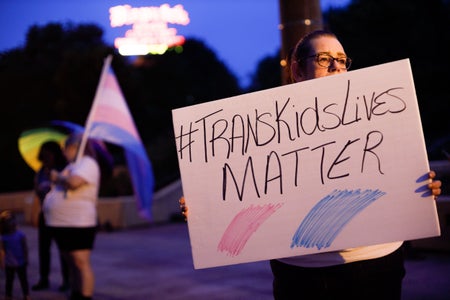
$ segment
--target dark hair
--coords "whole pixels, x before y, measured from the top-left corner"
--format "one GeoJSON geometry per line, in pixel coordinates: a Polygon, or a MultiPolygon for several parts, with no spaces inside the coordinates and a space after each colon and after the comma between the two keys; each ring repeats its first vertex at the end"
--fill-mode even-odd
{"type": "Polygon", "coordinates": [[[316,30],[309,33],[300,39],[297,43],[293,50],[288,61],[290,65],[292,62],[297,61],[301,69],[304,69],[305,65],[302,59],[310,55],[311,55],[311,41],[317,38],[322,37],[328,37],[337,38],[335,34],[329,31],[325,30],[316,30]]]}
{"type": "Polygon", "coordinates": [[[49,153],[53,155],[54,159],[54,164],[53,168],[60,170],[64,168],[67,163],[66,159],[62,151],[60,144],[55,141],[48,141],[42,144],[38,155],[38,160],[42,162],[43,162],[45,153],[49,153]]]}
{"type": "Polygon", "coordinates": [[[79,146],[83,137],[83,134],[81,133],[72,133],[66,138],[65,143],[65,147],[73,145],[75,145],[79,146]]]}
{"type": "Polygon", "coordinates": [[[0,213],[0,232],[2,235],[5,234],[9,234],[15,232],[17,227],[14,213],[9,210],[5,210],[0,213]]]}
{"type": "Polygon", "coordinates": [[[287,72],[287,84],[294,83],[291,67],[293,55],[295,48],[293,47],[294,48],[290,48],[286,56],[285,61],[286,62],[285,69],[287,72]]]}

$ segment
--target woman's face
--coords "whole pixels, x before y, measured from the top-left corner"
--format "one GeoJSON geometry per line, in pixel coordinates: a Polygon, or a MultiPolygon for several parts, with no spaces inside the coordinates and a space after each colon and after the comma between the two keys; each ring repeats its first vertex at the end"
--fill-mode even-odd
{"type": "Polygon", "coordinates": [[[69,145],[64,148],[64,154],[66,158],[69,162],[74,162],[76,158],[77,154],[78,145],[74,144],[70,145],[69,145]]]}
{"type": "Polygon", "coordinates": [[[49,169],[53,168],[53,167],[55,163],[55,155],[50,151],[46,149],[43,149],[41,153],[41,161],[44,167],[51,168],[49,169]]]}
{"type": "MultiPolygon", "coordinates": [[[[293,68],[294,80],[297,82],[341,73],[347,71],[346,69],[341,67],[334,59],[329,67],[324,67],[319,65],[315,57],[307,57],[302,59],[305,61],[305,68],[301,69],[299,64],[295,61],[293,68]]],[[[307,56],[313,56],[317,54],[322,53],[335,58],[339,58],[346,57],[346,55],[342,45],[336,38],[328,36],[322,36],[311,40],[311,53],[307,56]]]]}

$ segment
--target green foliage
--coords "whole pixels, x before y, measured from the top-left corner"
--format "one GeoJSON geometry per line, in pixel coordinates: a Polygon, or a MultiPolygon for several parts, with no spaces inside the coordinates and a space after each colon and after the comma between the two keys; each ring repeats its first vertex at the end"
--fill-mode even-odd
{"type": "MultiPolygon", "coordinates": [[[[162,55],[151,55],[130,59],[118,55],[112,47],[104,43],[102,30],[95,24],[69,24],[50,23],[43,26],[31,26],[27,34],[25,46],[0,53],[0,88],[2,92],[2,110],[3,116],[0,120],[0,133],[2,137],[0,144],[1,164],[8,175],[0,183],[0,192],[31,189],[33,173],[20,156],[17,146],[17,140],[21,131],[46,124],[49,120],[60,119],[84,125],[94,97],[104,59],[109,54],[114,54],[113,67],[138,129],[153,165],[158,188],[179,177],[171,115],[171,109],[234,96],[242,93],[235,76],[228,69],[204,43],[198,40],[188,40],[183,46],[181,52],[172,50],[162,55]]],[[[337,34],[354,62],[352,69],[361,68],[409,57],[412,66],[425,136],[429,144],[438,139],[447,136],[450,131],[450,121],[446,114],[450,111],[450,102],[446,91],[447,73],[450,63],[446,50],[450,40],[450,9],[448,0],[353,0],[348,7],[329,10],[323,14],[328,28],[337,34]]],[[[249,91],[265,89],[280,85],[281,78],[278,53],[261,60],[254,74],[249,91]]],[[[124,191],[130,187],[119,188],[124,191]]]]}
{"type": "Polygon", "coordinates": [[[252,82],[249,88],[249,91],[255,91],[281,86],[282,82],[282,68],[280,64],[280,51],[278,50],[271,56],[266,57],[259,61],[256,72],[252,77],[252,82]]]}
{"type": "Polygon", "coordinates": [[[4,117],[0,119],[0,127],[2,138],[0,146],[2,155],[0,159],[8,175],[0,184],[0,192],[13,191],[32,187],[33,172],[23,161],[18,151],[17,142],[20,133],[24,130],[43,125],[51,119],[63,119],[83,124],[92,101],[102,63],[102,59],[107,53],[111,53],[112,49],[101,42],[101,30],[93,25],[86,25],[74,26],[70,24],[64,25],[52,23],[42,27],[32,26],[29,30],[25,47],[11,50],[0,54],[0,88],[3,96],[2,109],[4,117]]]}
{"type": "MultiPolygon", "coordinates": [[[[448,83],[448,71],[450,67],[450,60],[447,53],[447,47],[450,43],[450,0],[353,0],[347,7],[330,9],[324,13],[325,27],[336,34],[344,46],[348,55],[353,59],[352,69],[363,68],[402,59],[409,58],[411,63],[424,132],[430,160],[447,159],[442,150],[450,151],[450,120],[447,115],[450,111],[450,104],[449,97],[446,87],[448,83]]],[[[260,61],[252,82],[251,91],[264,89],[276,86],[276,80],[273,76],[278,75],[276,70],[279,66],[279,57],[277,55],[267,57],[260,61]]]]}
{"type": "Polygon", "coordinates": [[[53,119],[65,120],[84,125],[95,95],[104,59],[109,53],[114,55],[112,65],[142,139],[145,145],[154,169],[157,189],[179,177],[171,117],[171,110],[175,108],[236,95],[241,92],[235,77],[201,41],[187,40],[181,53],[170,51],[160,56],[147,56],[134,59],[128,59],[118,55],[112,47],[105,44],[102,39],[103,32],[96,24],[69,24],[50,23],[43,26],[31,26],[27,34],[26,45],[0,54],[0,88],[2,92],[2,106],[3,118],[0,118],[0,132],[2,139],[0,144],[1,162],[7,175],[0,183],[0,192],[5,192],[32,188],[33,173],[20,156],[17,145],[18,137],[23,130],[44,125],[53,119]]]}
{"type": "MultiPolygon", "coordinates": [[[[361,68],[406,58],[410,58],[420,109],[424,132],[429,146],[439,137],[447,136],[450,131],[450,123],[447,115],[450,111],[450,103],[446,89],[448,82],[448,76],[447,71],[450,67],[446,45],[450,45],[450,12],[449,1],[439,0],[394,0],[353,0],[348,7],[341,9],[333,9],[324,14],[329,29],[337,34],[341,40],[348,54],[354,61],[352,68],[361,68]]],[[[429,157],[433,159],[446,159],[442,154],[429,157]]]]}

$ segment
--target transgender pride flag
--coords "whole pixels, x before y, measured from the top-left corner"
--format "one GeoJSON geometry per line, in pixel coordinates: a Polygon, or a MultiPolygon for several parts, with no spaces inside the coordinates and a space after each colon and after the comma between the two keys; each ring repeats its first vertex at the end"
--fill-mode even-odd
{"type": "MultiPolygon", "coordinates": [[[[143,144],[137,130],[130,112],[113,71],[111,65],[112,56],[110,54],[105,60],[105,62],[96,93],[85,127],[86,129],[80,149],[84,148],[87,138],[94,138],[118,145],[124,148],[135,196],[137,201],[139,214],[148,219],[151,219],[151,208],[154,184],[154,179],[150,162],[143,144]]],[[[83,151],[79,151],[78,156],[80,156],[83,151]]]]}

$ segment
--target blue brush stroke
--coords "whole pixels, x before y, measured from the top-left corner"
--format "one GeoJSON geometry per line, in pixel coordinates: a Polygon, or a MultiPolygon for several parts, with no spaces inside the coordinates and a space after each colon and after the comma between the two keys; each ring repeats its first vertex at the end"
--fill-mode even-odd
{"type": "Polygon", "coordinates": [[[428,186],[430,178],[428,173],[426,173],[418,178],[416,181],[418,183],[426,181],[426,184],[422,186],[420,186],[414,191],[417,193],[422,193],[421,197],[428,197],[432,195],[432,192],[428,186]]]}
{"type": "Polygon", "coordinates": [[[358,190],[335,190],[330,194],[321,199],[310,211],[303,220],[292,239],[291,248],[299,247],[311,248],[316,246],[318,250],[329,247],[337,236],[351,219],[373,202],[386,194],[386,193],[377,189],[373,190],[368,189],[363,191],[358,190]]]}
{"type": "Polygon", "coordinates": [[[425,181],[428,181],[429,179],[430,178],[428,173],[425,174],[419,177],[416,181],[418,183],[425,181]]]}

